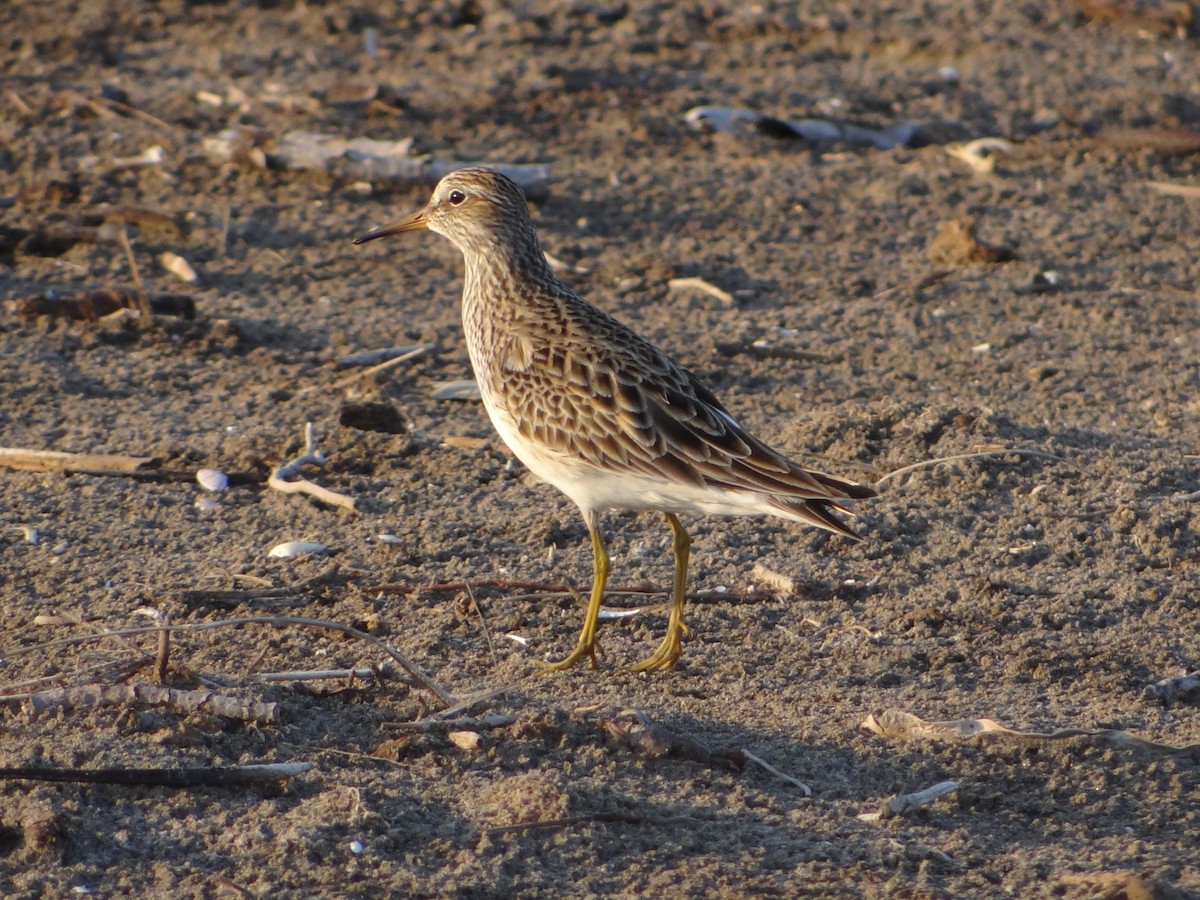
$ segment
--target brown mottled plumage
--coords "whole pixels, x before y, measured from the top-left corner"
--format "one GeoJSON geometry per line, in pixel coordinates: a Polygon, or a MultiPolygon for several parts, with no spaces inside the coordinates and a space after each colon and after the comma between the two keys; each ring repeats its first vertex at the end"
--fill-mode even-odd
{"type": "Polygon", "coordinates": [[[665,353],[580,297],[549,269],[520,188],[504,175],[485,168],[466,168],[443,177],[426,207],[395,223],[362,236],[356,243],[425,227],[449,238],[465,255],[466,273],[462,311],[468,349],[487,412],[504,442],[534,473],[560,489],[579,506],[590,532],[595,558],[595,575],[583,631],[574,651],[550,669],[565,669],[594,654],[596,623],[610,566],[599,529],[599,513],[609,509],[658,510],[666,515],[674,537],[675,571],[672,608],[665,640],[637,670],[669,669],[681,655],[685,579],[690,542],[677,513],[768,514],[856,537],[837,517],[840,501],[874,496],[872,488],[806,470],[747,433],[699,380],[665,353]]]}

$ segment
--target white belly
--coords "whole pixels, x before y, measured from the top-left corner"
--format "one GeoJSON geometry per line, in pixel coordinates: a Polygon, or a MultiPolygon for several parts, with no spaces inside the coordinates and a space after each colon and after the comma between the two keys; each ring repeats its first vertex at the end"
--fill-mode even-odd
{"type": "Polygon", "coordinates": [[[703,487],[650,477],[637,473],[608,471],[525,439],[505,411],[496,407],[484,394],[485,407],[499,436],[519,460],[538,477],[556,487],[577,504],[586,517],[588,513],[609,510],[653,510],[681,514],[782,515],[780,510],[767,504],[764,496],[750,492],[703,487]]]}

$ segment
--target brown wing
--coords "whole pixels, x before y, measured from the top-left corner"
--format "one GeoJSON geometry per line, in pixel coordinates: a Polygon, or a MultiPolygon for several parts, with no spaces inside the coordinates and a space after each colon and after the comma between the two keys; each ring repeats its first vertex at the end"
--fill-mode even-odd
{"type": "Polygon", "coordinates": [[[561,331],[552,343],[531,344],[528,365],[509,368],[504,375],[511,414],[523,436],[558,448],[597,467],[663,477],[696,484],[772,495],[779,508],[798,514],[814,513],[822,526],[847,531],[828,511],[839,499],[873,497],[873,489],[804,469],[746,432],[698,379],[647,341],[594,307],[571,305],[568,312],[580,321],[561,331]]]}

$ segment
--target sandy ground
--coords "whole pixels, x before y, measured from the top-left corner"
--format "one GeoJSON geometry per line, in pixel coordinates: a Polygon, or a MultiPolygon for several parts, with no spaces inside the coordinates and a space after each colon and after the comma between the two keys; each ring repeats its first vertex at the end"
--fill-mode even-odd
{"type": "MultiPolygon", "coordinates": [[[[277,706],[274,724],[129,700],[97,709],[3,703],[3,766],[164,767],[310,761],[312,770],[275,786],[173,788],[4,781],[0,806],[0,891],[9,896],[498,896],[1200,897],[1200,714],[1193,696],[1167,705],[1145,687],[1198,668],[1200,412],[1198,203],[1147,184],[1195,185],[1200,59],[1195,37],[1154,19],[1092,20],[1071,3],[818,4],[115,2],[61,0],[0,6],[0,389],[0,445],[159,458],[159,469],[132,477],[0,470],[0,675],[10,698],[68,684],[156,685],[154,635],[47,644],[147,623],[147,607],[182,625],[257,615],[308,616],[372,631],[456,698],[515,684],[460,711],[467,725],[398,731],[446,706],[394,665],[368,679],[264,683],[261,673],[388,664],[379,646],[345,634],[280,622],[175,634],[165,686],[277,706]],[[450,244],[430,234],[353,247],[351,238],[424,203],[430,185],[278,168],[278,139],[292,130],[413,141],[413,155],[550,166],[534,217],[572,285],[695,369],[752,431],[815,467],[870,482],[911,463],[989,451],[884,479],[878,499],[858,504],[861,545],[769,520],[693,519],[692,634],[676,671],[646,677],[623,670],[661,637],[663,595],[613,595],[611,605],[649,608],[605,628],[600,669],[529,679],[535,660],[563,656],[576,637],[592,560],[578,511],[511,461],[476,402],[434,399],[438,384],[471,377],[457,316],[462,264],[450,244]],[[779,118],[847,116],[876,127],[920,123],[915,146],[809,145],[771,130],[697,131],[683,117],[695,105],[748,107],[779,118]],[[197,317],[84,321],[18,314],[22,298],[133,286],[119,227],[125,226],[146,291],[190,295],[197,317]],[[265,473],[299,453],[307,420],[330,461],[308,477],[358,500],[356,513],[265,488],[265,473]],[[986,718],[1025,732],[1090,729],[1073,737],[882,736],[861,726],[890,709],[937,721],[986,718]],[[437,350],[349,384],[334,360],[355,351],[424,343],[437,350]],[[1014,142],[991,174],[975,173],[946,146],[986,135],[1014,142]],[[889,799],[950,780],[959,788],[916,811],[872,820],[889,799]],[[242,476],[206,510],[192,473],[205,466],[242,476]],[[230,127],[259,147],[214,163],[202,142],[230,127]],[[274,560],[267,549],[288,539],[321,542],[327,555],[274,560]],[[392,433],[348,426],[344,405],[367,403],[392,433]],[[200,281],[181,283],[158,260],[167,251],[188,259],[200,281]],[[935,240],[949,222],[971,227],[984,246],[935,240]],[[668,285],[698,276],[731,296],[668,285]],[[812,788],[810,794],[745,757],[746,751],[812,788]],[[121,163],[159,146],[157,163],[121,163]]],[[[615,514],[607,522],[616,586],[666,588],[671,559],[661,518],[615,514]]]]}

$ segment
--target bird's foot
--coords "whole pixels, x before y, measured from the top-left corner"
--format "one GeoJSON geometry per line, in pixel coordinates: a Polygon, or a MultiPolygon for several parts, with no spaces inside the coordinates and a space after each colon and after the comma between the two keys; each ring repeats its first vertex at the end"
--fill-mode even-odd
{"type": "Polygon", "coordinates": [[[558,662],[549,662],[537,661],[540,668],[540,674],[546,674],[552,672],[565,671],[575,666],[585,657],[590,658],[593,670],[599,668],[596,656],[596,642],[580,642],[568,656],[558,662]]]}
{"type": "Polygon", "coordinates": [[[682,637],[689,633],[689,629],[680,622],[678,628],[669,628],[667,635],[652,655],[630,667],[632,671],[638,672],[657,671],[665,671],[675,667],[682,654],[682,637]]]}

